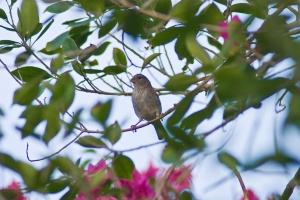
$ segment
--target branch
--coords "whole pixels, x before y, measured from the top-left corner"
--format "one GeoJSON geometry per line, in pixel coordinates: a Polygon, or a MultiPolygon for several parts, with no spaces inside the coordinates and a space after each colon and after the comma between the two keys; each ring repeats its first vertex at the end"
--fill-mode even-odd
{"type": "Polygon", "coordinates": [[[60,153],[60,152],[66,148],[79,138],[84,132],[80,132],[75,138],[61,148],[56,152],[54,153],[39,159],[31,159],[30,160],[28,151],[29,147],[29,144],[27,143],[26,153],[27,159],[31,162],[41,161],[49,158],[60,153]]]}
{"type": "Polygon", "coordinates": [[[300,167],[299,167],[294,176],[289,182],[286,187],[280,198],[280,200],[288,200],[292,194],[295,187],[300,185],[300,167]]]}

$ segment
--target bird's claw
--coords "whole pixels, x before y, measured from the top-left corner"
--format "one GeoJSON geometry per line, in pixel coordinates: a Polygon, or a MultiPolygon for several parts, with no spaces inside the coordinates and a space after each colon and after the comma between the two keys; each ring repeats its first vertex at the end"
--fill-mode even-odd
{"type": "Polygon", "coordinates": [[[136,126],[137,127],[136,125],[131,125],[131,128],[133,132],[137,132],[136,126]]]}

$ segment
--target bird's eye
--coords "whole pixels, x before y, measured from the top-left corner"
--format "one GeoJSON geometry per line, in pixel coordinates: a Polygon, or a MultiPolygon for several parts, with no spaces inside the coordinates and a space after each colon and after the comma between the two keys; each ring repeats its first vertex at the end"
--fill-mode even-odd
{"type": "Polygon", "coordinates": [[[141,76],[136,77],[139,79],[141,79],[141,76]]]}

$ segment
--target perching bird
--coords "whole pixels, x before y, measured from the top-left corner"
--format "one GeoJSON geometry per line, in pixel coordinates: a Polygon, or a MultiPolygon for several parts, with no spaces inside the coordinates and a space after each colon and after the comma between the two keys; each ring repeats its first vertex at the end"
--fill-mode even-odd
{"type": "MultiPolygon", "coordinates": [[[[132,101],[135,113],[139,117],[139,121],[135,126],[143,120],[143,119],[149,121],[154,119],[160,115],[162,110],[160,100],[156,92],[147,78],[147,77],[141,74],[138,74],[132,77],[131,81],[134,85],[134,89],[132,95],[132,101]]],[[[157,133],[159,140],[163,139],[163,137],[168,134],[167,133],[160,120],[158,120],[152,123],[157,133]]]]}

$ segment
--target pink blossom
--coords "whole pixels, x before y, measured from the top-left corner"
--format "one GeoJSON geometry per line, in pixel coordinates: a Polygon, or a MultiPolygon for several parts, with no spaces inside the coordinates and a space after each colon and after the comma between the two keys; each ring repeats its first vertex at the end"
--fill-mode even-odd
{"type": "Polygon", "coordinates": [[[155,178],[157,173],[159,169],[153,166],[153,164],[151,163],[147,171],[142,174],[149,178],[155,178]]]}
{"type": "Polygon", "coordinates": [[[190,189],[191,185],[191,177],[192,179],[190,168],[189,170],[189,166],[188,166],[181,167],[183,168],[173,170],[168,180],[168,182],[175,190],[178,194],[182,192],[182,191],[186,189],[190,189]]]}
{"type": "MultiPolygon", "coordinates": [[[[249,196],[249,200],[259,200],[259,199],[251,189],[247,189],[248,194],[249,196]]],[[[241,199],[241,200],[245,200],[245,199],[244,195],[241,199]]]]}
{"type": "Polygon", "coordinates": [[[147,173],[143,174],[139,173],[135,168],[134,171],[132,175],[133,176],[133,180],[129,180],[121,179],[121,185],[122,189],[125,189],[125,197],[129,200],[135,200],[151,198],[155,197],[155,193],[151,187],[149,181],[149,179],[146,174],[147,173]]]}
{"type": "Polygon", "coordinates": [[[232,18],[231,22],[227,23],[229,22],[220,22],[219,25],[219,32],[221,37],[223,37],[224,41],[227,41],[229,37],[228,26],[229,24],[233,22],[234,23],[242,23],[238,16],[236,15],[232,18]]]}
{"type": "Polygon", "coordinates": [[[22,191],[21,193],[21,189],[19,185],[16,181],[12,181],[12,183],[7,186],[7,189],[11,189],[15,191],[14,192],[18,194],[14,200],[27,200],[27,198],[23,196],[22,191]]]}

